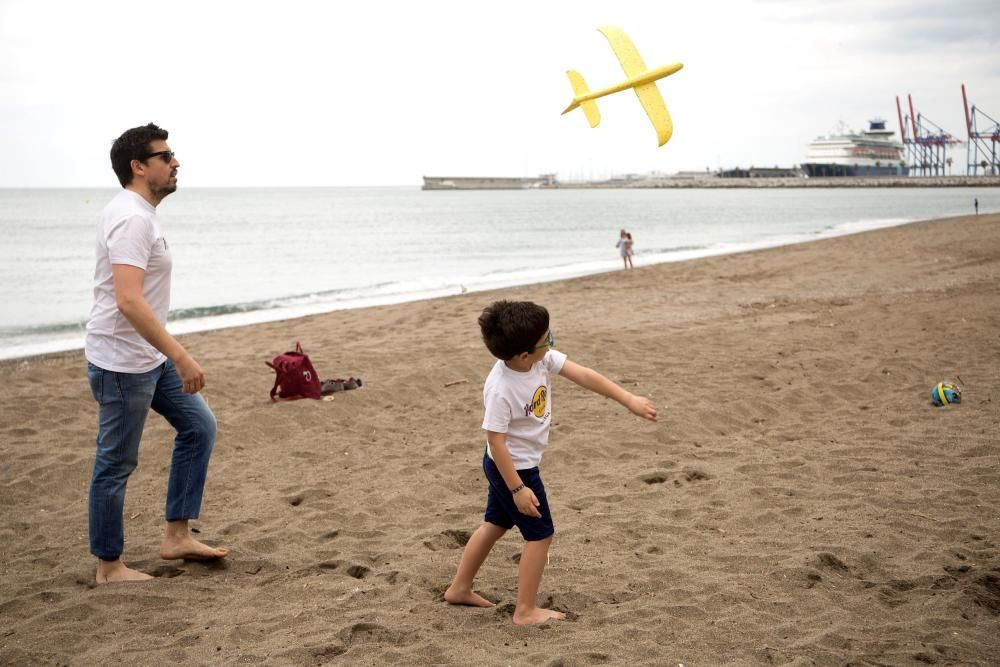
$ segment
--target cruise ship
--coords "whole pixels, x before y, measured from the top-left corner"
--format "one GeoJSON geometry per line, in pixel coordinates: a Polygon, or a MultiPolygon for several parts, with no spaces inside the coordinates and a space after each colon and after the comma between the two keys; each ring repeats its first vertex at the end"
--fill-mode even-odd
{"type": "Polygon", "coordinates": [[[819,137],[809,144],[803,169],[808,177],[843,177],[906,176],[908,171],[903,154],[903,145],[892,139],[894,131],[886,129],[884,119],[869,120],[869,129],[858,133],[842,127],[834,134],[819,137]]]}

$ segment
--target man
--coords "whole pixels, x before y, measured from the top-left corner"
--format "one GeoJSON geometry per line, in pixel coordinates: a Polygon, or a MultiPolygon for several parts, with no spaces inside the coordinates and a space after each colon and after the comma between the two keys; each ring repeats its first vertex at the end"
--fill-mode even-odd
{"type": "Polygon", "coordinates": [[[91,553],[98,557],[96,583],[151,580],[152,576],[127,567],[121,559],[124,543],[124,499],[128,477],[138,464],[138,452],[144,424],[150,408],[163,416],[177,432],[167,490],[165,536],[159,553],[163,559],[212,559],[225,557],[229,550],[210,547],[192,538],[187,521],[198,517],[210,455],[216,439],[216,418],[199,392],[206,383],[201,366],[165,328],[170,294],[171,254],[156,215],[156,206],[176,188],[179,163],[167,144],[168,132],[151,124],[126,130],[114,143],[110,152],[112,167],[124,189],[103,210],[97,229],[97,253],[93,308],[88,322],[85,347],[91,390],[100,407],[97,449],[89,495],[89,536],[91,553]]]}

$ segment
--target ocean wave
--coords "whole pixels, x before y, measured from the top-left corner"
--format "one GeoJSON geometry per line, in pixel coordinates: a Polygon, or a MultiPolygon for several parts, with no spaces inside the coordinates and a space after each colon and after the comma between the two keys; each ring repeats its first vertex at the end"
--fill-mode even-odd
{"type": "Polygon", "coordinates": [[[9,327],[11,326],[0,327],[0,342],[4,339],[21,336],[40,336],[74,334],[81,334],[85,333],[87,320],[78,320],[74,321],[70,321],[18,327],[9,327]]]}

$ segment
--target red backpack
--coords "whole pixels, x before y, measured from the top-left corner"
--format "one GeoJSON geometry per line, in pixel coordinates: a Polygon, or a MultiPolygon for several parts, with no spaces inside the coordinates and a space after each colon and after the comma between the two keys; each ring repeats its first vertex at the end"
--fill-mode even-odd
{"type": "Polygon", "coordinates": [[[298,341],[295,350],[277,356],[270,362],[264,362],[270,367],[274,369],[276,373],[275,383],[270,393],[272,401],[283,400],[293,400],[304,398],[321,399],[320,381],[318,375],[298,341]]]}

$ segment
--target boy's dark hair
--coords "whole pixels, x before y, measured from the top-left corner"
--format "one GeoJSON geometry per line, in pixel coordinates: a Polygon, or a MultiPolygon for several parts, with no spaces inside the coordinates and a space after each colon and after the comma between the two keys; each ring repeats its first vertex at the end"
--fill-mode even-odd
{"type": "Polygon", "coordinates": [[[150,143],[155,140],[166,140],[169,132],[151,123],[146,125],[128,129],[114,141],[110,151],[111,165],[122,187],[126,187],[133,179],[131,164],[132,160],[144,161],[150,152],[150,143]]]}
{"type": "Polygon", "coordinates": [[[493,355],[499,359],[506,361],[524,352],[533,353],[538,342],[549,330],[549,313],[545,308],[531,302],[519,302],[502,300],[493,303],[484,309],[478,320],[485,345],[493,355]]]}

